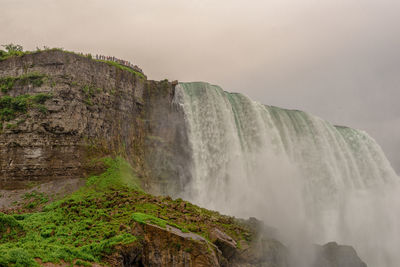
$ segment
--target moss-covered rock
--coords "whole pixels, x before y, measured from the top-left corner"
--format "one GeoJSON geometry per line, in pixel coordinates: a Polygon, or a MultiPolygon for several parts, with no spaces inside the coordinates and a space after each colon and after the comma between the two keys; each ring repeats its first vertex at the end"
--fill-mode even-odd
{"type": "Polygon", "coordinates": [[[26,199],[33,199],[43,204],[32,208],[28,214],[24,208],[2,210],[8,214],[0,213],[0,233],[3,233],[0,245],[1,265],[12,265],[18,262],[17,256],[24,262],[31,261],[37,258],[37,262],[74,262],[78,260],[86,262],[105,264],[114,262],[122,255],[129,258],[126,252],[133,250],[140,254],[147,255],[145,248],[163,251],[162,247],[154,247],[157,242],[150,246],[146,240],[143,229],[152,229],[153,232],[164,233],[164,240],[180,240],[181,245],[164,251],[170,254],[174,251],[191,255],[191,250],[195,249],[203,255],[214,255],[204,257],[211,262],[219,262],[218,257],[224,257],[217,247],[211,242],[210,235],[217,230],[230,236],[235,243],[242,243],[251,244],[252,230],[232,217],[225,216],[213,211],[207,210],[180,199],[173,200],[169,197],[158,197],[145,193],[140,187],[140,183],[129,163],[120,157],[113,158],[105,158],[101,160],[107,167],[106,171],[96,176],[89,177],[85,186],[76,192],[62,199],[46,205],[47,200],[45,196],[35,193],[27,194],[26,199]],[[146,228],[148,224],[161,229],[146,228]],[[200,246],[196,243],[201,241],[200,246]]]}

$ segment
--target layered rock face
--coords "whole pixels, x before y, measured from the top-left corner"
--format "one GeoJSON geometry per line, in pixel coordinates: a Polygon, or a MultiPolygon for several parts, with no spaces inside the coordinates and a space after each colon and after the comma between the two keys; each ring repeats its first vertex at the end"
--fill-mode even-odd
{"type": "MultiPolygon", "coordinates": [[[[60,179],[71,179],[84,176],[90,169],[90,159],[98,155],[117,153],[126,155],[144,178],[152,176],[156,182],[147,180],[145,187],[163,184],[157,180],[164,179],[173,175],[170,166],[174,164],[165,159],[164,152],[169,151],[171,161],[179,159],[174,157],[174,152],[168,144],[178,138],[184,146],[184,137],[177,134],[179,127],[164,127],[171,123],[180,123],[170,104],[174,91],[172,85],[167,81],[160,82],[148,81],[144,75],[85,57],[76,54],[59,51],[47,51],[11,58],[0,62],[0,78],[11,78],[17,81],[7,90],[1,90],[0,97],[10,96],[12,98],[26,94],[33,96],[40,94],[50,95],[40,109],[28,104],[27,112],[18,112],[11,118],[2,121],[0,139],[0,189],[13,189],[27,186],[31,184],[60,179]],[[32,74],[41,75],[43,80],[38,84],[23,78],[32,74]]],[[[155,191],[162,192],[162,188],[153,186],[155,191]]]]}
{"type": "Polygon", "coordinates": [[[288,267],[286,248],[276,240],[259,238],[244,247],[239,248],[229,236],[217,229],[218,234],[213,237],[213,243],[209,242],[203,237],[193,233],[186,233],[176,228],[169,226],[165,229],[155,225],[146,224],[144,225],[137,225],[133,231],[135,235],[143,237],[140,244],[136,244],[119,248],[115,254],[111,257],[113,260],[113,265],[120,266],[167,266],[176,267],[180,266],[203,267],[209,266],[222,267],[248,267],[252,266],[275,267],[288,267]]]}

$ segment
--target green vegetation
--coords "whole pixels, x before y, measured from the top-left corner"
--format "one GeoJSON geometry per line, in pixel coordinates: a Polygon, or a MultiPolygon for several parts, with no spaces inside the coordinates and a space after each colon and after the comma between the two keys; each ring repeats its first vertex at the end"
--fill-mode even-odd
{"type": "Polygon", "coordinates": [[[184,232],[188,232],[187,230],[180,226],[172,222],[169,222],[165,220],[161,219],[149,214],[139,213],[141,212],[137,212],[132,215],[133,220],[135,220],[135,221],[143,224],[147,224],[147,223],[156,225],[161,227],[164,228],[168,225],[175,227],[183,231],[184,232]]]}
{"type": "Polygon", "coordinates": [[[11,44],[2,45],[2,47],[6,50],[0,50],[0,61],[5,60],[11,57],[20,56],[22,56],[28,54],[38,53],[44,51],[62,51],[65,49],[61,48],[51,48],[44,46],[43,50],[42,48],[41,50],[38,46],[35,51],[24,51],[22,46],[17,44],[15,44],[9,43],[11,44]]]}
{"type": "Polygon", "coordinates": [[[87,84],[82,87],[82,91],[83,91],[86,97],[86,99],[84,101],[86,104],[92,106],[93,104],[92,97],[94,97],[96,93],[101,93],[102,91],[102,89],[101,88],[97,88],[93,85],[87,85],[87,84]]]}
{"type": "Polygon", "coordinates": [[[5,49],[5,52],[4,50],[0,50],[0,61],[8,58],[9,57],[15,56],[19,56],[24,54],[23,49],[24,48],[20,45],[10,44],[2,45],[5,49]]]}
{"type": "Polygon", "coordinates": [[[86,99],[84,100],[86,104],[92,106],[93,104],[92,98],[98,90],[92,85],[84,85],[82,88],[82,90],[84,93],[86,97],[86,99]]]}
{"type": "Polygon", "coordinates": [[[45,106],[43,105],[48,98],[49,100],[52,96],[50,94],[40,93],[35,95],[28,95],[30,94],[20,95],[15,97],[7,96],[0,97],[0,121],[9,121],[17,117],[17,115],[26,113],[31,107],[45,113],[47,110],[45,106]]]}
{"type": "Polygon", "coordinates": [[[7,234],[10,235],[11,231],[19,230],[22,228],[19,222],[12,216],[2,213],[0,213],[0,235],[4,235],[6,232],[10,232],[7,234]]]}
{"type": "MultiPolygon", "coordinates": [[[[8,214],[0,213],[0,266],[35,266],[39,264],[33,259],[38,258],[43,262],[56,262],[64,261],[76,265],[89,266],[94,262],[104,263],[117,246],[141,245],[137,242],[142,237],[132,235],[132,229],[139,224],[150,223],[165,228],[168,224],[184,231],[190,230],[207,238],[210,231],[216,227],[221,229],[232,236],[237,241],[242,239],[249,234],[249,230],[230,217],[198,207],[180,199],[173,200],[169,197],[156,197],[143,192],[139,185],[139,181],[129,163],[119,157],[92,161],[94,165],[102,162],[107,169],[104,173],[89,177],[85,186],[76,192],[62,199],[47,205],[48,197],[35,191],[25,195],[24,199],[36,204],[17,208],[13,211],[8,211],[8,214]]],[[[173,244],[178,249],[182,248],[180,244],[173,244]]]]}
{"type": "Polygon", "coordinates": [[[113,61],[101,60],[97,60],[95,61],[104,62],[108,64],[108,65],[113,66],[117,68],[122,70],[127,71],[134,74],[135,75],[139,76],[140,78],[145,79],[145,76],[141,73],[130,68],[113,61]]]}
{"type": "Polygon", "coordinates": [[[8,123],[6,126],[7,129],[13,129],[17,127],[17,125],[16,124],[8,123]]]}
{"type": "Polygon", "coordinates": [[[30,73],[15,77],[10,76],[8,77],[4,77],[0,78],[0,88],[3,93],[6,93],[14,87],[14,85],[18,85],[22,86],[24,85],[31,84],[36,87],[37,87],[41,86],[44,82],[44,77],[45,79],[46,75],[34,72],[30,73]]]}
{"type": "MultiPolygon", "coordinates": [[[[99,176],[93,176],[88,179],[87,186],[70,196],[46,206],[42,211],[33,213],[13,214],[8,215],[0,213],[0,265],[7,266],[11,264],[17,264],[14,266],[34,266],[39,265],[32,259],[39,258],[44,262],[57,262],[61,260],[72,262],[76,259],[80,259],[80,263],[87,262],[100,262],[103,255],[110,254],[115,246],[119,244],[129,244],[136,241],[136,237],[120,227],[121,223],[129,224],[131,220],[131,213],[116,213],[115,198],[113,194],[118,193],[120,189],[125,188],[125,195],[130,189],[140,193],[136,179],[129,164],[120,158],[112,159],[107,158],[103,161],[108,167],[107,171],[99,176]],[[1,234],[6,227],[19,228],[24,230],[22,235],[15,231],[3,236],[1,234]]],[[[25,199],[32,199],[36,202],[47,202],[47,197],[37,192],[33,192],[25,195],[25,199]]]]}
{"type": "Polygon", "coordinates": [[[36,191],[34,191],[30,193],[26,193],[23,197],[23,199],[28,201],[24,206],[24,208],[31,209],[38,207],[39,205],[47,203],[49,200],[48,195],[47,197],[44,193],[40,193],[36,191]]]}

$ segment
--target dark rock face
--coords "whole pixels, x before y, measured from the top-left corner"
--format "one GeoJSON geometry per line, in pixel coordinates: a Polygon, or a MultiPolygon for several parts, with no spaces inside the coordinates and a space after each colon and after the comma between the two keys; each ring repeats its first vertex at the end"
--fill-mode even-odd
{"type": "Polygon", "coordinates": [[[335,242],[331,242],[321,246],[317,246],[316,250],[317,258],[316,263],[312,266],[317,267],[368,267],[358,256],[354,248],[350,246],[339,245],[335,242]]]}
{"type": "Polygon", "coordinates": [[[19,76],[28,73],[38,73],[45,74],[48,80],[38,88],[29,84],[21,87],[12,88],[7,94],[11,96],[26,94],[49,93],[53,95],[45,104],[48,110],[48,114],[42,114],[34,110],[19,116],[14,120],[25,120],[12,129],[3,128],[0,137],[0,179],[2,188],[23,185],[28,181],[46,181],[56,179],[66,179],[78,177],[85,173],[84,168],[88,145],[104,144],[104,149],[117,149],[125,143],[128,147],[132,146],[136,132],[136,121],[139,111],[138,103],[143,93],[144,82],[130,73],[121,71],[106,64],[98,62],[73,54],[56,51],[52,51],[11,58],[0,63],[0,77],[19,76]],[[85,86],[97,91],[90,97],[84,90],[85,86]]]}
{"type": "Polygon", "coordinates": [[[146,188],[155,194],[173,195],[175,197],[179,197],[180,192],[182,192],[185,185],[190,179],[191,175],[191,153],[187,135],[186,126],[181,107],[173,102],[174,94],[174,86],[166,81],[157,82],[149,81],[147,85],[147,89],[144,93],[144,115],[146,122],[145,136],[142,147],[145,149],[144,160],[146,163],[149,179],[146,188]]]}
{"type": "Polygon", "coordinates": [[[74,54],[60,51],[48,51],[10,58],[0,63],[0,77],[16,77],[31,73],[39,73],[45,75],[44,83],[39,86],[29,84],[17,85],[7,92],[0,92],[0,97],[6,95],[14,97],[19,95],[44,93],[53,95],[43,105],[48,109],[46,114],[33,109],[24,114],[19,114],[15,119],[2,123],[0,131],[0,189],[9,189],[22,188],[33,182],[38,183],[60,179],[72,179],[87,175],[91,171],[88,161],[96,156],[116,153],[125,155],[135,167],[145,182],[145,188],[162,193],[174,191],[179,185],[180,172],[184,172],[182,157],[186,157],[184,150],[186,140],[184,129],[176,125],[183,121],[171,102],[174,94],[173,86],[167,81],[160,82],[148,81],[143,76],[129,72],[107,64],[74,54]],[[172,142],[180,145],[171,147],[172,142]]]}
{"type": "Polygon", "coordinates": [[[220,266],[221,257],[220,252],[202,237],[191,233],[184,233],[177,229],[169,226],[165,229],[151,224],[147,224],[143,225],[138,225],[134,230],[134,235],[142,237],[141,246],[139,250],[135,250],[133,256],[131,252],[123,252],[122,255],[123,255],[122,259],[134,259],[129,262],[125,260],[125,262],[122,266],[169,266],[220,266]]]}
{"type": "Polygon", "coordinates": [[[141,237],[140,244],[118,248],[116,253],[110,257],[110,262],[114,266],[155,266],[169,266],[173,267],[182,266],[205,267],[205,266],[224,267],[248,267],[252,266],[265,267],[288,267],[284,258],[279,258],[280,253],[276,250],[271,250],[271,246],[279,245],[275,248],[284,249],[282,245],[277,241],[259,242],[255,242],[251,245],[243,248],[233,247],[235,243],[226,240],[232,240],[229,236],[219,230],[215,235],[216,240],[212,243],[200,236],[192,233],[185,233],[173,227],[168,226],[164,229],[158,226],[149,224],[141,225],[138,224],[133,231],[135,235],[141,237]],[[226,250],[226,246],[230,247],[229,251],[226,250]]]}

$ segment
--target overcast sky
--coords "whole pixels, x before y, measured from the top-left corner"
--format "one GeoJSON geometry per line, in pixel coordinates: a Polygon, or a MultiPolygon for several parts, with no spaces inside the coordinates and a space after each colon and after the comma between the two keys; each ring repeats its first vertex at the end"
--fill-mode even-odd
{"type": "Polygon", "coordinates": [[[400,46],[400,0],[394,0],[225,0],[6,0],[0,0],[0,44],[14,42],[22,45],[27,49],[34,49],[38,46],[61,47],[70,50],[110,55],[129,60],[140,66],[151,79],[177,79],[181,81],[205,81],[219,85],[228,91],[241,92],[262,103],[307,111],[335,123],[365,130],[371,134],[382,146],[395,168],[400,172],[400,46]]]}

